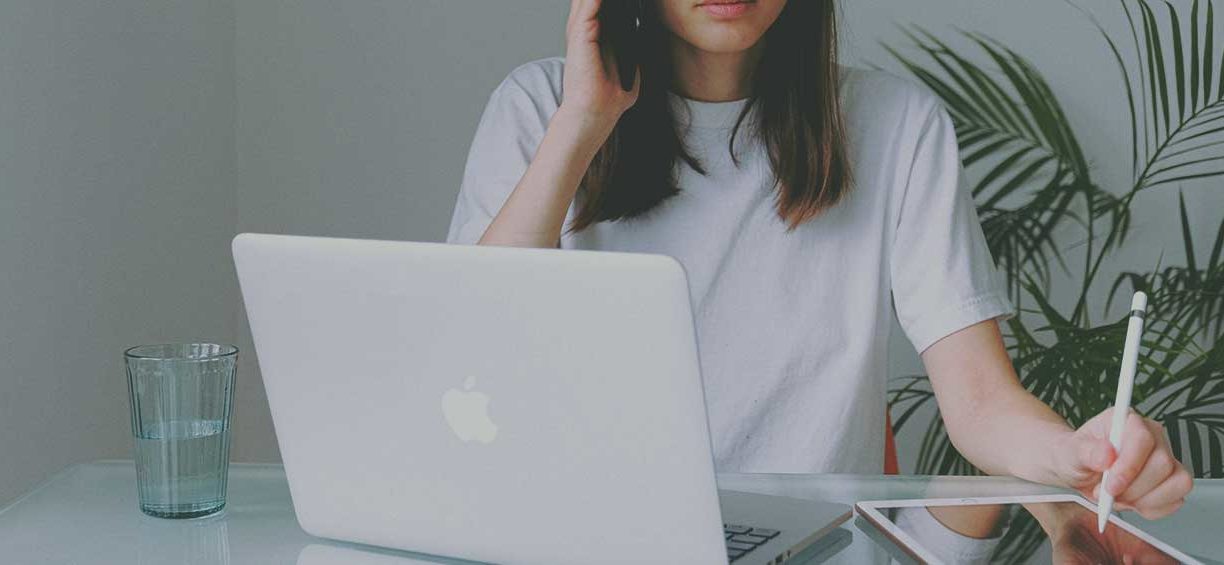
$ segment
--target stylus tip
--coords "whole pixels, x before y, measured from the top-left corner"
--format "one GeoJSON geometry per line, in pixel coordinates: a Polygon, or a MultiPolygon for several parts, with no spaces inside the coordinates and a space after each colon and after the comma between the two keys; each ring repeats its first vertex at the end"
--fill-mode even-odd
{"type": "Polygon", "coordinates": [[[1098,513],[1098,533],[1103,534],[1108,520],[1108,515],[1104,513],[1098,513]]]}

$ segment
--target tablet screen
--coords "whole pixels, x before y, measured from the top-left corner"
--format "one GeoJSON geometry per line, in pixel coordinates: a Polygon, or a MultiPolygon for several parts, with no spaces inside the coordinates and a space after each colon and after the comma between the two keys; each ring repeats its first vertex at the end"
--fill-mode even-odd
{"type": "Polygon", "coordinates": [[[1172,564],[1182,562],[1157,546],[1111,522],[1103,534],[1097,532],[1097,517],[1094,511],[1074,501],[982,505],[891,508],[881,510],[893,527],[907,534],[929,553],[947,563],[999,563],[1016,564],[1039,563],[1074,564],[1125,563],[1142,564],[1172,564]]]}

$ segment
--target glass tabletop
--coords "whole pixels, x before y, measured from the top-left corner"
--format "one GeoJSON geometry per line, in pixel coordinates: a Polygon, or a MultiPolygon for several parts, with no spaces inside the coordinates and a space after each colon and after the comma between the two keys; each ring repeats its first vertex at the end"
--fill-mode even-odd
{"type": "MultiPolygon", "coordinates": [[[[165,520],[146,516],[137,509],[134,468],[131,461],[103,461],[70,467],[0,511],[0,553],[6,563],[78,564],[91,563],[223,565],[246,564],[290,565],[462,563],[466,562],[327,541],[307,535],[297,525],[281,465],[231,465],[227,508],[220,515],[192,520],[165,520]]],[[[833,475],[730,475],[719,475],[721,488],[852,504],[860,500],[973,497],[1055,493],[1059,491],[1012,479],[988,477],[897,477],[833,475]]],[[[1219,559],[1224,550],[1224,480],[1199,481],[1185,507],[1175,517],[1150,523],[1136,516],[1126,516],[1126,520],[1193,555],[1219,559]]],[[[875,538],[871,526],[853,520],[804,557],[807,563],[888,563],[892,557],[885,543],[875,538]]]]}

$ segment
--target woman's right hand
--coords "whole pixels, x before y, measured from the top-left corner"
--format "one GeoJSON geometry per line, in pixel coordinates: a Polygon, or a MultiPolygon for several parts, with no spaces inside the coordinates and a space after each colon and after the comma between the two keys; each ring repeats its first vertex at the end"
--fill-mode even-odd
{"type": "Polygon", "coordinates": [[[632,91],[626,92],[621,86],[614,55],[599,43],[601,31],[598,13],[603,0],[572,0],[566,31],[566,57],[564,69],[562,101],[558,113],[575,119],[585,125],[593,127],[605,136],[614,128],[621,115],[637,101],[641,83],[639,70],[632,91]]]}
{"type": "Polygon", "coordinates": [[[478,242],[483,245],[531,247],[558,247],[569,208],[589,166],[614,129],[622,114],[637,101],[640,82],[640,71],[632,91],[625,93],[620,84],[614,58],[603,50],[599,42],[600,27],[598,16],[601,0],[573,0],[567,28],[567,54],[564,68],[562,102],[550,120],[543,138],[525,172],[478,242]]]}

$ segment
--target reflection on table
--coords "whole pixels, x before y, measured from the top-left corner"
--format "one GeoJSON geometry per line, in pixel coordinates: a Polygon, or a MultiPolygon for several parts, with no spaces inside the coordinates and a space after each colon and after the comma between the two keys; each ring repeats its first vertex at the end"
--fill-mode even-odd
{"type": "Polygon", "coordinates": [[[1179,560],[1113,521],[1104,532],[1098,532],[1096,511],[1076,501],[1047,501],[1018,504],[993,504],[958,506],[907,507],[891,509],[886,514],[896,527],[918,543],[926,552],[943,562],[957,565],[1050,563],[1070,565],[1109,563],[1131,563],[1157,565],[1176,564],[1179,560]]]}
{"type": "MultiPolygon", "coordinates": [[[[313,538],[300,530],[294,514],[282,466],[237,464],[230,467],[228,505],[220,515],[194,520],[162,520],[142,515],[137,506],[134,467],[132,461],[96,462],[69,468],[0,512],[0,563],[79,564],[186,563],[192,565],[295,565],[310,545],[340,547],[394,560],[387,563],[463,563],[398,552],[357,548],[313,538]]],[[[891,477],[836,475],[719,475],[721,488],[850,504],[860,500],[1010,496],[1060,493],[1055,489],[1004,478],[891,477]]],[[[1224,481],[1199,481],[1185,507],[1171,519],[1150,524],[1130,515],[1127,520],[1194,556],[1224,556],[1224,536],[1219,536],[1219,526],[1224,523],[1224,481]]],[[[850,564],[887,563],[892,559],[887,547],[874,542],[867,529],[848,523],[833,538],[833,551],[807,561],[850,564]]]]}

